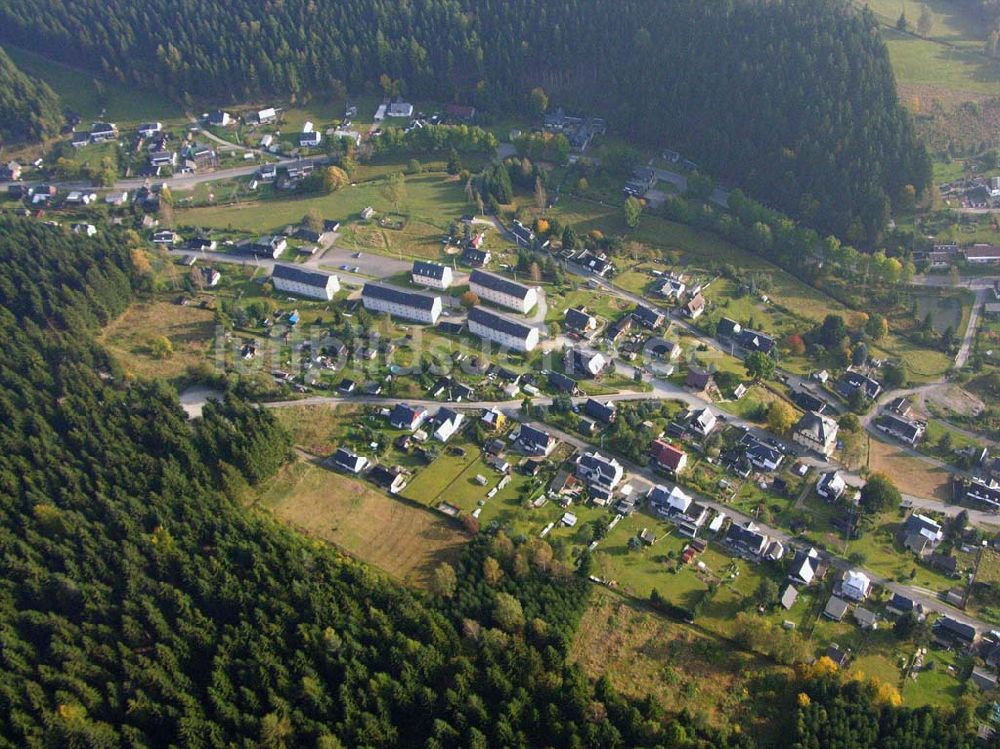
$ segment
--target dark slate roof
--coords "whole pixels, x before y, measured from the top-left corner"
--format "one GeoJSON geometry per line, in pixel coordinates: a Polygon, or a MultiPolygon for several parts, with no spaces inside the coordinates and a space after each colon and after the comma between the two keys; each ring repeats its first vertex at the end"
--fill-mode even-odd
{"type": "Polygon", "coordinates": [[[740,346],[751,351],[759,351],[765,353],[770,353],[775,347],[775,340],[771,337],[758,331],[748,330],[744,329],[737,336],[737,340],[740,346]]]}
{"type": "Polygon", "coordinates": [[[323,233],[305,227],[301,227],[295,231],[295,237],[306,241],[317,242],[321,239],[323,233]]]}
{"type": "Polygon", "coordinates": [[[577,381],[559,372],[553,371],[548,372],[548,381],[550,385],[562,391],[571,392],[577,387],[577,381]]]}
{"type": "Polygon", "coordinates": [[[363,288],[363,297],[369,297],[420,309],[432,310],[436,296],[409,291],[386,285],[369,282],[363,288]]]}
{"type": "Polygon", "coordinates": [[[615,407],[613,403],[603,403],[593,398],[589,398],[584,405],[584,411],[587,415],[605,423],[609,423],[614,419],[616,412],[615,407]]]}
{"type": "Polygon", "coordinates": [[[740,326],[738,322],[729,318],[723,317],[717,324],[716,332],[717,336],[724,337],[728,337],[734,335],[736,327],[740,326]]]}
{"type": "Polygon", "coordinates": [[[315,271],[310,271],[300,267],[280,264],[275,264],[272,273],[272,277],[305,284],[321,288],[325,288],[331,276],[328,274],[315,271]]]}
{"type": "Polygon", "coordinates": [[[888,605],[888,607],[904,612],[915,612],[919,606],[916,601],[898,593],[894,593],[888,605]]]}
{"type": "Polygon", "coordinates": [[[903,418],[891,413],[883,413],[879,419],[879,424],[911,441],[915,439],[920,434],[921,428],[919,424],[908,419],[903,418]]]}
{"type": "Polygon", "coordinates": [[[529,335],[531,327],[519,322],[512,318],[491,311],[481,306],[476,306],[469,310],[467,319],[471,322],[476,322],[498,331],[523,339],[529,335]]]}
{"type": "Polygon", "coordinates": [[[334,464],[353,471],[357,470],[357,465],[360,459],[358,455],[349,451],[344,448],[338,448],[333,457],[334,464]]]}
{"type": "Polygon", "coordinates": [[[755,553],[762,553],[767,537],[763,534],[745,527],[734,522],[730,527],[727,535],[727,539],[730,543],[744,548],[755,553]]]}
{"type": "Polygon", "coordinates": [[[616,474],[615,467],[616,461],[612,458],[603,456],[598,453],[587,452],[579,458],[579,464],[592,472],[596,472],[603,478],[610,479],[616,474]]]}
{"type": "Polygon", "coordinates": [[[810,411],[818,413],[823,413],[828,405],[823,400],[812,394],[803,390],[799,390],[792,393],[792,401],[804,411],[810,411]]]}
{"type": "Polygon", "coordinates": [[[663,323],[664,315],[660,312],[647,306],[639,304],[632,314],[641,323],[649,327],[656,327],[663,323]]]}
{"type": "Polygon", "coordinates": [[[511,230],[517,240],[526,244],[530,244],[534,239],[534,234],[531,229],[518,222],[515,221],[511,230]]]}
{"type": "Polygon", "coordinates": [[[593,318],[590,314],[581,309],[575,308],[571,308],[566,310],[564,322],[569,329],[576,331],[581,331],[585,330],[593,318]]]}
{"type": "Polygon", "coordinates": [[[481,265],[485,263],[489,255],[489,251],[477,249],[472,247],[467,247],[463,252],[462,258],[467,263],[471,265],[481,265]]]}
{"type": "Polygon", "coordinates": [[[769,446],[761,442],[755,440],[746,450],[746,454],[751,460],[761,464],[766,463],[775,465],[781,462],[782,457],[781,453],[769,446]]]}
{"type": "Polygon", "coordinates": [[[523,300],[528,295],[530,288],[497,275],[478,270],[474,270],[470,277],[470,284],[477,284],[501,293],[507,294],[523,300]]]}
{"type": "Polygon", "coordinates": [[[414,261],[412,269],[412,275],[432,278],[438,280],[442,280],[444,275],[445,267],[441,264],[423,261],[414,261]]]}
{"type": "Polygon", "coordinates": [[[406,427],[412,425],[420,412],[421,411],[404,403],[400,403],[394,407],[390,415],[390,423],[394,425],[402,425],[406,427]]]}
{"type": "Polygon", "coordinates": [[[520,429],[518,440],[527,445],[543,448],[547,446],[551,437],[545,432],[528,425],[522,425],[520,429]]]}
{"type": "Polygon", "coordinates": [[[376,465],[368,475],[369,479],[380,486],[387,487],[391,486],[395,479],[402,471],[396,467],[389,468],[383,465],[376,465]]]}
{"type": "Polygon", "coordinates": [[[948,616],[943,616],[934,623],[934,630],[941,630],[950,635],[958,638],[964,641],[971,642],[975,639],[976,633],[976,629],[972,626],[959,621],[948,616]]]}
{"type": "Polygon", "coordinates": [[[881,391],[881,383],[858,372],[852,371],[846,371],[837,383],[837,389],[839,393],[847,398],[853,390],[863,388],[866,396],[871,399],[876,398],[881,391]]]}

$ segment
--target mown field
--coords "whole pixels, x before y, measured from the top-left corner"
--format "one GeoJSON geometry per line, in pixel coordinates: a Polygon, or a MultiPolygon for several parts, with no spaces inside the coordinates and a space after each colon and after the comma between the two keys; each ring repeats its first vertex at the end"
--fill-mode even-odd
{"type": "Polygon", "coordinates": [[[259,495],[258,503],[273,512],[277,518],[307,534],[334,543],[345,551],[408,584],[423,587],[427,585],[435,567],[443,561],[454,562],[467,538],[448,518],[393,498],[363,482],[300,460],[282,469],[278,476],[266,483],[259,495]]]}
{"type": "Polygon", "coordinates": [[[309,211],[317,211],[325,218],[340,220],[357,219],[364,208],[370,206],[379,212],[400,213],[407,217],[407,224],[400,230],[379,228],[376,223],[359,223],[345,228],[338,246],[405,257],[445,258],[441,240],[450,223],[468,211],[470,207],[460,182],[441,173],[406,176],[405,181],[405,196],[396,206],[383,193],[383,181],[366,182],[346,187],[333,194],[297,197],[270,197],[232,205],[191,209],[177,212],[178,224],[261,233],[277,230],[289,224],[298,224],[309,211]]]}

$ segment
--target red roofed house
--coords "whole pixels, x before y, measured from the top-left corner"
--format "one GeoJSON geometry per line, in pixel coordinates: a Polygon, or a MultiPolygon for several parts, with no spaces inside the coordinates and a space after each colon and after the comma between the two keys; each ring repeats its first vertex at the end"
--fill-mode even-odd
{"type": "Polygon", "coordinates": [[[676,474],[681,472],[685,468],[687,461],[687,455],[683,450],[662,440],[656,440],[651,444],[650,451],[651,457],[655,460],[658,465],[668,469],[676,474]]]}

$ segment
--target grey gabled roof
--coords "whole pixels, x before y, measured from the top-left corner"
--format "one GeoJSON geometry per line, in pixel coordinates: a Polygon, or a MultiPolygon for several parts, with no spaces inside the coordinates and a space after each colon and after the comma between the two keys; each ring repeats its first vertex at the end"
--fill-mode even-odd
{"type": "Polygon", "coordinates": [[[610,423],[614,418],[616,410],[612,402],[603,403],[593,398],[589,398],[584,405],[584,412],[588,415],[598,419],[605,423],[610,423]]]}
{"type": "Polygon", "coordinates": [[[395,287],[376,283],[369,282],[364,285],[362,296],[381,300],[425,310],[433,309],[436,296],[409,291],[395,287]]]}
{"type": "Polygon", "coordinates": [[[418,260],[413,263],[412,272],[413,275],[432,278],[436,280],[442,280],[446,266],[440,264],[418,260]]]}
{"type": "Polygon", "coordinates": [[[522,425],[520,429],[518,440],[527,445],[543,447],[547,446],[551,438],[547,433],[528,425],[522,425]]]}
{"type": "Polygon", "coordinates": [[[639,304],[633,312],[633,316],[641,323],[650,327],[657,326],[662,323],[664,316],[661,312],[645,305],[639,304]]]}
{"type": "Polygon", "coordinates": [[[473,271],[470,277],[470,284],[477,284],[495,291],[513,296],[522,300],[526,298],[531,289],[528,287],[505,278],[478,269],[473,271]]]}
{"type": "Polygon", "coordinates": [[[332,275],[320,272],[307,270],[301,267],[279,264],[275,264],[272,273],[272,277],[300,283],[321,288],[325,288],[332,275]]]}
{"type": "Polygon", "coordinates": [[[494,312],[477,305],[469,310],[467,319],[471,322],[476,322],[494,330],[514,336],[521,339],[526,339],[532,328],[509,317],[494,312]]]}

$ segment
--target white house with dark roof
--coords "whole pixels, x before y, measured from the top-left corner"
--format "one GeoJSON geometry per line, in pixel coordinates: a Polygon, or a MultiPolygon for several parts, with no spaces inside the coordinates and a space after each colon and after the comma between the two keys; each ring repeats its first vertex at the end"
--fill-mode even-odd
{"type": "Polygon", "coordinates": [[[584,307],[579,308],[570,308],[566,310],[564,318],[564,326],[568,332],[576,333],[582,335],[586,335],[596,330],[598,323],[597,319],[588,313],[584,307]]]}
{"type": "Polygon", "coordinates": [[[837,422],[831,418],[814,412],[810,412],[803,415],[793,430],[793,441],[798,444],[808,449],[816,452],[828,458],[832,455],[836,447],[838,427],[837,422]]]}
{"type": "Polygon", "coordinates": [[[791,562],[789,569],[789,579],[806,586],[810,585],[815,577],[819,564],[819,554],[815,548],[810,548],[807,550],[801,550],[796,553],[791,562]]]}
{"type": "Polygon", "coordinates": [[[470,275],[470,290],[476,294],[482,300],[525,314],[537,304],[537,292],[535,288],[526,286],[500,276],[476,269],[470,275]]]}
{"type": "Polygon", "coordinates": [[[549,455],[555,447],[558,442],[556,438],[541,430],[526,424],[519,426],[516,439],[516,443],[526,454],[534,456],[544,457],[549,455]]]}
{"type": "Polygon", "coordinates": [[[399,118],[408,118],[413,116],[414,107],[411,103],[403,101],[397,101],[389,104],[387,108],[386,114],[388,117],[399,118]]]}
{"type": "Polygon", "coordinates": [[[362,300],[365,309],[427,324],[435,324],[440,316],[442,309],[442,297],[410,291],[383,284],[369,282],[363,287],[362,300]]]}
{"type": "Polygon", "coordinates": [[[448,289],[453,282],[453,273],[451,267],[442,264],[418,260],[413,263],[412,272],[412,282],[417,285],[421,285],[439,289],[448,289]]]}
{"type": "Polygon", "coordinates": [[[441,408],[433,418],[437,426],[433,434],[433,437],[443,443],[446,442],[457,432],[464,420],[464,416],[460,413],[448,408],[441,408]]]}
{"type": "Polygon", "coordinates": [[[340,284],[337,276],[290,265],[275,264],[272,271],[271,280],[274,286],[275,290],[305,297],[330,301],[336,292],[340,290],[340,284]]]}
{"type": "Polygon", "coordinates": [[[845,597],[855,601],[862,601],[866,599],[871,591],[872,584],[870,578],[865,574],[859,571],[851,570],[845,573],[841,585],[841,593],[845,597]]]}
{"type": "Polygon", "coordinates": [[[838,499],[846,489],[846,482],[840,473],[836,471],[832,471],[822,474],[817,484],[817,493],[825,499],[832,501],[838,499]]]}
{"type": "Polygon", "coordinates": [[[576,475],[590,484],[608,491],[613,490],[621,481],[624,475],[624,469],[616,459],[603,456],[598,452],[586,452],[577,459],[576,466],[576,475]]]}
{"type": "Polygon", "coordinates": [[[537,329],[512,318],[491,311],[481,306],[477,306],[469,310],[467,320],[469,331],[474,335],[512,349],[523,351],[531,351],[538,345],[539,334],[537,329]]]}
{"type": "Polygon", "coordinates": [[[335,453],[332,460],[335,466],[339,469],[352,474],[359,474],[366,468],[369,463],[368,459],[341,447],[335,453]]]}
{"type": "Polygon", "coordinates": [[[883,432],[909,445],[915,445],[923,436],[926,428],[923,423],[888,412],[884,412],[876,421],[875,425],[883,432]]]}

